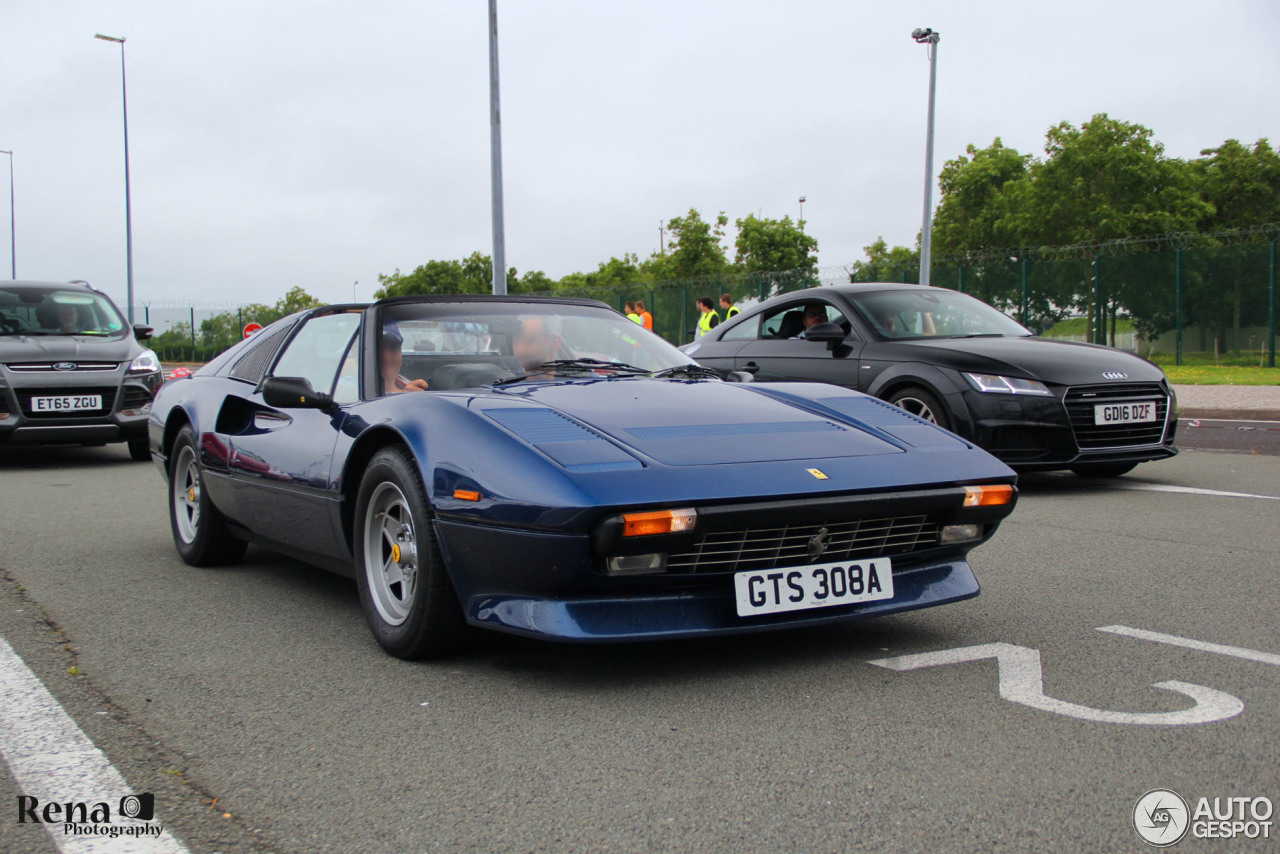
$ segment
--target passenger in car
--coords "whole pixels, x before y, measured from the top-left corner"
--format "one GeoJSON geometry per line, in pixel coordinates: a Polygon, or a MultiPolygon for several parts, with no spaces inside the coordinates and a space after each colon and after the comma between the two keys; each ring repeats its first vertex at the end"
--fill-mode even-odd
{"type": "Polygon", "coordinates": [[[427,381],[420,379],[409,379],[400,373],[403,362],[403,339],[397,328],[392,324],[388,324],[384,330],[379,343],[379,354],[380,372],[383,383],[384,393],[389,394],[430,389],[427,381]]]}

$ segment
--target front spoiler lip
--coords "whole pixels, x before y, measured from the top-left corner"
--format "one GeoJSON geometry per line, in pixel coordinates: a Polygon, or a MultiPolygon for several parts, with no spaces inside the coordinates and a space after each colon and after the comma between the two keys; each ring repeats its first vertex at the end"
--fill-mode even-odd
{"type": "Polygon", "coordinates": [[[562,642],[623,642],[668,640],[773,631],[890,614],[966,600],[977,596],[981,590],[966,559],[955,559],[894,573],[895,595],[891,600],[746,618],[737,617],[732,593],[685,593],[558,599],[485,594],[471,597],[465,604],[466,619],[471,625],[523,636],[562,642]]]}

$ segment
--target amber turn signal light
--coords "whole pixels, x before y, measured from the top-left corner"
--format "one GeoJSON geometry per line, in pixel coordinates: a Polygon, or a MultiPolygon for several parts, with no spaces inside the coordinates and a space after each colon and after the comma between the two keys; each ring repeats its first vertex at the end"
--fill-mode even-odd
{"type": "Polygon", "coordinates": [[[1014,494],[1014,488],[1007,484],[995,484],[991,485],[978,485],[965,487],[964,507],[995,506],[1008,504],[1012,502],[1014,494]]]}
{"type": "Polygon", "coordinates": [[[476,502],[480,501],[481,497],[481,493],[477,491],[456,489],[452,496],[456,499],[467,501],[476,502]]]}
{"type": "Polygon", "coordinates": [[[692,530],[696,523],[696,510],[688,508],[684,509],[637,512],[623,514],[623,537],[629,537],[684,532],[692,530]]]}

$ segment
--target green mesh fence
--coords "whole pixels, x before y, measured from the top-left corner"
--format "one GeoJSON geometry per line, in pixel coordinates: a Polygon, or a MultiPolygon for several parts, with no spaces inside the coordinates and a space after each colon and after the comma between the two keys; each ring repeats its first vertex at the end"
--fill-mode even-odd
{"type": "MultiPolygon", "coordinates": [[[[1065,319],[1074,318],[1075,338],[1139,351],[1172,355],[1179,364],[1191,353],[1274,367],[1277,317],[1276,254],[1280,226],[1261,227],[1209,234],[1179,234],[1090,245],[1001,250],[961,256],[935,256],[930,284],[970,294],[999,308],[1037,333],[1045,333],[1065,319]]],[[[621,310],[627,301],[642,300],[654,318],[654,331],[674,345],[691,342],[699,316],[695,300],[707,295],[719,309],[719,295],[727,293],[742,310],[776,295],[851,280],[850,267],[830,267],[812,270],[746,273],[603,288],[557,289],[543,295],[593,298],[621,310]]],[[[204,361],[237,341],[242,324],[255,319],[238,310],[168,306],[176,323],[159,323],[155,348],[164,360],[204,361]]],[[[917,283],[920,270],[905,268],[880,274],[885,281],[917,283]]]]}

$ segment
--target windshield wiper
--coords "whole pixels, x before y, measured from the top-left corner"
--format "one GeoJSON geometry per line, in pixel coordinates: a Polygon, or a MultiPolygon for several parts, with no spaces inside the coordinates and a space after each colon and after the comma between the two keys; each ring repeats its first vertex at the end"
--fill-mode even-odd
{"type": "Polygon", "coordinates": [[[722,378],[720,373],[712,369],[693,363],[689,363],[653,372],[651,376],[655,378],[663,378],[681,375],[693,378],[701,377],[714,378],[722,378]]]}
{"type": "Polygon", "coordinates": [[[949,336],[950,338],[957,339],[982,338],[1007,337],[1002,333],[969,333],[971,334],[955,335],[949,336]]]}
{"type": "Polygon", "coordinates": [[[525,373],[496,381],[491,385],[498,386],[521,381],[555,372],[557,375],[591,373],[602,371],[609,371],[615,374],[636,375],[648,374],[646,370],[626,363],[600,360],[589,358],[578,358],[548,361],[525,373]]]}
{"type": "Polygon", "coordinates": [[[0,330],[0,336],[21,336],[26,337],[47,336],[53,334],[47,332],[39,331],[17,330],[0,330]]]}

